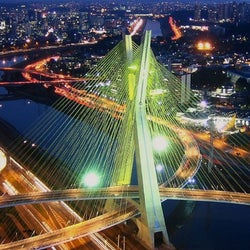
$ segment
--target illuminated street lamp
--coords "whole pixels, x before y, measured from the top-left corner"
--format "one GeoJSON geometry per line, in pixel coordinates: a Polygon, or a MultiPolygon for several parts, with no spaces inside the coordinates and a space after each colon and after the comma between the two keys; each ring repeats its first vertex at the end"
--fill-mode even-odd
{"type": "Polygon", "coordinates": [[[204,109],[205,108],[207,107],[207,102],[204,100],[200,102],[200,107],[204,109]]]}
{"type": "Polygon", "coordinates": [[[156,151],[161,152],[165,150],[168,146],[168,144],[169,144],[167,139],[166,138],[166,137],[160,135],[155,137],[154,137],[152,141],[153,149],[156,151]]]}
{"type": "Polygon", "coordinates": [[[96,187],[100,182],[100,178],[97,174],[93,172],[90,172],[86,174],[83,178],[83,184],[87,187],[91,188],[92,187],[96,187]]]}
{"type": "Polygon", "coordinates": [[[163,165],[161,164],[157,164],[156,166],[156,170],[159,172],[161,172],[163,169],[163,165]]]}
{"type": "Polygon", "coordinates": [[[204,51],[209,51],[213,49],[211,43],[207,41],[200,41],[196,44],[196,48],[199,50],[204,51]]]}

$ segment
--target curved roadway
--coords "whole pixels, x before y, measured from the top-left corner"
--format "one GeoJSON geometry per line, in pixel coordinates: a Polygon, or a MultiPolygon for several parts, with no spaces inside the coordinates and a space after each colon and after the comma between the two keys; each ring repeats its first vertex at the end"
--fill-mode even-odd
{"type": "MultiPolygon", "coordinates": [[[[130,205],[122,210],[108,212],[102,215],[86,221],[82,222],[33,237],[2,245],[0,245],[0,249],[42,249],[60,244],[63,242],[71,241],[74,239],[92,234],[120,223],[129,219],[139,214],[139,210],[135,207],[130,205]]],[[[60,201],[92,199],[114,198],[118,199],[125,198],[139,198],[138,188],[133,186],[126,187],[126,191],[124,194],[124,186],[117,187],[89,190],[91,189],[81,190],[83,189],[61,190],[42,192],[36,192],[32,193],[7,196],[2,196],[0,199],[0,207],[5,207],[9,206],[22,205],[30,203],[37,203],[53,201],[60,201]]],[[[160,194],[163,199],[187,199],[207,201],[221,201],[241,204],[250,205],[250,194],[220,191],[189,190],[185,189],[181,190],[172,188],[160,188],[160,194]]]]}
{"type": "MultiPolygon", "coordinates": [[[[46,202],[63,201],[85,200],[102,199],[139,199],[139,190],[137,186],[119,186],[115,187],[111,187],[94,189],[74,189],[58,190],[42,192],[34,192],[21,194],[11,195],[4,195],[0,197],[0,208],[15,206],[20,205],[34,204],[46,202]]],[[[238,204],[246,205],[250,205],[250,193],[233,192],[214,190],[186,189],[161,187],[159,188],[161,199],[164,200],[168,199],[177,200],[188,200],[205,201],[233,203],[238,204]]]]}

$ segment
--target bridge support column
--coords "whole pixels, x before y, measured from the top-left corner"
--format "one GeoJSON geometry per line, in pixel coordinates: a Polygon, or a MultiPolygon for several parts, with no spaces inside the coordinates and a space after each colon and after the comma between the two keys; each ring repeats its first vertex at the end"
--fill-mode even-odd
{"type": "Polygon", "coordinates": [[[156,238],[158,241],[158,236],[162,243],[168,243],[169,241],[163,213],[161,204],[153,155],[151,137],[146,117],[146,107],[145,103],[146,95],[146,91],[148,76],[149,64],[151,49],[150,51],[151,32],[147,30],[144,40],[140,71],[135,103],[135,148],[139,190],[140,198],[140,205],[141,217],[137,223],[140,231],[139,235],[145,243],[150,249],[154,249],[156,242],[156,238]]]}

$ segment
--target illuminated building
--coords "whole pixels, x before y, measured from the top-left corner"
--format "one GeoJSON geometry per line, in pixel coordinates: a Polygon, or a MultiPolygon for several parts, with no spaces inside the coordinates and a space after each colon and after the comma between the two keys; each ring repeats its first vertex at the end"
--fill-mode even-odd
{"type": "Polygon", "coordinates": [[[190,98],[190,94],[191,80],[191,74],[185,74],[181,75],[181,83],[182,81],[181,90],[181,103],[183,103],[187,102],[190,98]]]}
{"type": "Polygon", "coordinates": [[[212,44],[208,41],[199,41],[196,46],[197,49],[201,51],[211,51],[213,49],[212,44]]]}
{"type": "Polygon", "coordinates": [[[198,21],[201,19],[201,8],[200,4],[196,4],[195,6],[194,15],[194,19],[198,21]]]}

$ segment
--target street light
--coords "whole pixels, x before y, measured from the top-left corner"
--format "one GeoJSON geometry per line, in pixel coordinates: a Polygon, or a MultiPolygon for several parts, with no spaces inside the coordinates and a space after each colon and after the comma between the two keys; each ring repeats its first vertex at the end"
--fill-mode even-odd
{"type": "Polygon", "coordinates": [[[168,142],[167,138],[164,136],[159,135],[159,136],[154,137],[152,141],[153,149],[156,151],[161,152],[165,150],[168,146],[169,143],[168,142]]]}
{"type": "Polygon", "coordinates": [[[83,184],[87,187],[91,187],[89,188],[97,186],[100,182],[100,178],[99,175],[94,172],[90,172],[86,174],[83,178],[83,184]]]}
{"type": "Polygon", "coordinates": [[[159,172],[163,171],[163,167],[164,168],[162,164],[157,164],[156,167],[157,172],[159,172]]]}
{"type": "Polygon", "coordinates": [[[200,107],[204,109],[205,108],[207,108],[207,102],[204,100],[200,102],[200,107]]]}

